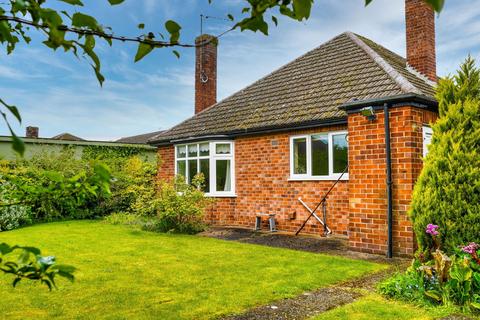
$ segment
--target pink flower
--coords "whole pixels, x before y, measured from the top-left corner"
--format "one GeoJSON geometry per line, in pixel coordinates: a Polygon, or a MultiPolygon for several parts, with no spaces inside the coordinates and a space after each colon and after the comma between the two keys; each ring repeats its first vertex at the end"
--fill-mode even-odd
{"type": "Polygon", "coordinates": [[[439,232],[436,230],[440,227],[438,225],[430,224],[428,224],[426,229],[426,233],[429,234],[433,236],[435,236],[439,235],[439,232]]]}
{"type": "Polygon", "coordinates": [[[464,252],[472,255],[475,254],[479,247],[479,245],[473,242],[468,245],[463,247],[462,246],[462,251],[464,252]]]}

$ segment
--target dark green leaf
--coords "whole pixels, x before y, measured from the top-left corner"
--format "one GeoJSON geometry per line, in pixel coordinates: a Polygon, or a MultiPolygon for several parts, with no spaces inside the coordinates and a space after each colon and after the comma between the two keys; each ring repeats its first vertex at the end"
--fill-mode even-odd
{"type": "Polygon", "coordinates": [[[272,16],[272,20],[277,27],[278,25],[278,19],[274,16],[272,16]]]}
{"type": "Polygon", "coordinates": [[[180,58],[180,54],[177,50],[173,50],[174,55],[178,58],[180,58]]]}
{"type": "Polygon", "coordinates": [[[145,24],[144,23],[140,23],[138,26],[139,29],[144,29],[145,28],[145,24]]]}
{"type": "Polygon", "coordinates": [[[65,2],[69,4],[74,5],[83,6],[83,3],[79,0],[59,0],[65,2]]]}
{"type": "Polygon", "coordinates": [[[108,0],[111,5],[116,5],[120,4],[124,2],[124,0],[108,0]]]}
{"type": "Polygon", "coordinates": [[[20,279],[22,278],[18,277],[14,279],[12,286],[15,288],[17,284],[22,280],[20,279]]]}

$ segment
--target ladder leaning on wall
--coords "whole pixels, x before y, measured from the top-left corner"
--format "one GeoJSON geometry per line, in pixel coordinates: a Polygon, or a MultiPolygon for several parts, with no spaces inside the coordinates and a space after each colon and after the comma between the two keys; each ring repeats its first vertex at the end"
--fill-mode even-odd
{"type": "Polygon", "coordinates": [[[299,228],[295,234],[297,236],[303,229],[306,225],[309,220],[313,217],[323,226],[325,236],[329,235],[333,232],[330,229],[327,224],[327,218],[326,201],[329,195],[338,183],[348,171],[348,164],[342,173],[339,177],[330,188],[317,205],[313,210],[300,198],[298,199],[301,204],[310,212],[310,214],[307,219],[303,222],[302,226],[299,228]],[[317,210],[322,206],[323,220],[316,214],[317,210]]]}

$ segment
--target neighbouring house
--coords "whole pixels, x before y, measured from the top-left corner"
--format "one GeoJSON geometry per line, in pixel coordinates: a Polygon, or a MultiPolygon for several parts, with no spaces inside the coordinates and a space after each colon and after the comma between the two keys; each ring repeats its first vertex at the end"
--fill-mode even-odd
{"type": "MultiPolygon", "coordinates": [[[[158,148],[160,162],[158,175],[160,179],[169,179],[180,173],[189,181],[200,171],[206,176],[206,194],[218,199],[207,215],[208,222],[218,225],[254,227],[256,214],[275,214],[278,230],[293,232],[299,228],[309,214],[298,198],[313,208],[331,187],[339,179],[326,201],[327,224],[334,234],[347,237],[351,248],[363,252],[392,255],[412,255],[415,249],[414,233],[407,214],[415,182],[422,168],[422,158],[431,133],[429,126],[438,116],[434,88],[436,80],[435,19],[433,10],[421,0],[406,0],[406,25],[407,55],[406,59],[362,36],[349,32],[343,33],[222,101],[216,102],[217,46],[210,35],[199,36],[196,58],[195,115],[176,126],[150,139],[150,143],[158,148]]],[[[312,218],[303,232],[322,235],[323,226],[312,218]]]]}
{"type": "Polygon", "coordinates": [[[116,142],[134,144],[147,144],[150,139],[164,132],[165,131],[154,131],[156,132],[151,132],[143,134],[132,136],[120,138],[121,139],[116,140],[116,142]]]}
{"type": "Polygon", "coordinates": [[[69,133],[64,133],[57,135],[51,138],[51,139],[58,140],[75,141],[85,141],[85,140],[79,137],[69,133]]]}
{"type": "MultiPolygon", "coordinates": [[[[28,159],[37,154],[43,152],[59,152],[65,148],[72,148],[75,152],[75,156],[80,158],[86,149],[100,148],[119,149],[134,149],[139,150],[139,154],[149,161],[154,162],[157,160],[157,153],[155,148],[147,144],[141,144],[130,142],[117,142],[97,141],[85,140],[68,133],[64,133],[51,138],[47,138],[39,137],[39,127],[29,126],[26,129],[26,135],[22,139],[26,146],[24,157],[28,159]]],[[[0,136],[0,160],[13,160],[17,159],[19,155],[12,149],[11,136],[0,136]]]]}

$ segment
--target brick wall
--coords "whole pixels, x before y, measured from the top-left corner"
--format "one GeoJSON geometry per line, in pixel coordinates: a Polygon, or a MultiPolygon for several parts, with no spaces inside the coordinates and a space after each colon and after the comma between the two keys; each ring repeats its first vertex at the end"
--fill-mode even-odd
{"type": "MultiPolygon", "coordinates": [[[[289,138],[293,135],[330,131],[346,130],[345,126],[333,127],[241,138],[235,140],[236,189],[237,197],[233,198],[217,198],[215,205],[207,212],[206,221],[216,225],[227,225],[254,228],[256,213],[276,213],[277,227],[281,230],[293,232],[297,230],[309,214],[297,200],[300,196],[312,209],[330,187],[334,181],[289,181],[290,169],[289,138]]],[[[348,181],[342,181],[336,187],[327,200],[328,224],[335,234],[348,235],[348,181]]],[[[173,147],[159,147],[161,162],[158,176],[162,179],[171,178],[174,170],[174,154],[173,147]]],[[[305,233],[323,234],[323,228],[319,223],[312,219],[305,229],[305,233]]]]}
{"type": "MultiPolygon", "coordinates": [[[[334,181],[289,181],[290,167],[289,138],[294,135],[331,131],[346,130],[345,126],[332,127],[239,138],[235,140],[236,189],[237,198],[218,198],[214,206],[207,211],[206,222],[216,225],[226,225],[253,228],[255,213],[275,213],[279,230],[295,232],[309,214],[298,201],[299,196],[312,208],[328,190],[334,181]]],[[[387,248],[387,207],[386,184],[385,145],[383,111],[377,111],[377,119],[372,123],[359,114],[351,114],[348,118],[349,146],[349,181],[341,181],[328,198],[328,224],[335,234],[348,236],[350,245],[354,250],[385,255],[387,248]]],[[[394,255],[412,255],[415,248],[413,231],[407,215],[413,187],[422,167],[423,138],[422,133],[423,124],[432,123],[436,118],[436,113],[413,107],[395,107],[390,110],[392,161],[394,229],[393,227],[394,255]]],[[[160,165],[158,176],[161,180],[173,177],[174,169],[174,146],[159,147],[160,165]]],[[[303,232],[320,235],[324,232],[322,226],[312,219],[303,232]]]]}
{"type": "MultiPolygon", "coordinates": [[[[349,130],[350,194],[349,205],[350,215],[349,224],[350,234],[349,241],[352,248],[359,251],[381,254],[387,252],[387,211],[384,118],[383,111],[377,111],[377,119],[372,123],[359,114],[351,114],[348,120],[349,130]]],[[[417,108],[407,106],[390,109],[391,144],[393,191],[393,242],[395,255],[409,255],[413,254],[415,247],[413,230],[407,214],[414,185],[422,167],[422,160],[423,142],[422,129],[423,125],[434,121],[436,117],[435,113],[417,108]]]]}
{"type": "Polygon", "coordinates": [[[407,59],[408,64],[416,70],[426,76],[435,83],[437,79],[436,68],[435,30],[435,17],[433,9],[422,0],[406,0],[405,4],[406,16],[407,59]]]}

